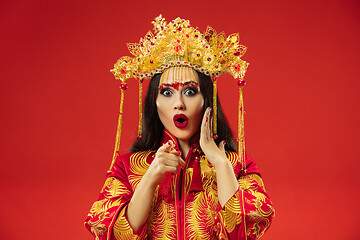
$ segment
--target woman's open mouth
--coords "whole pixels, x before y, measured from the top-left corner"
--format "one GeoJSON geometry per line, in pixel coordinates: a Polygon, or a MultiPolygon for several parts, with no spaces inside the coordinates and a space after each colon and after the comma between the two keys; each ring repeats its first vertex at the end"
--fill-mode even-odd
{"type": "Polygon", "coordinates": [[[188,118],[183,114],[176,114],[173,118],[174,123],[176,127],[181,128],[185,128],[188,124],[188,118]]]}

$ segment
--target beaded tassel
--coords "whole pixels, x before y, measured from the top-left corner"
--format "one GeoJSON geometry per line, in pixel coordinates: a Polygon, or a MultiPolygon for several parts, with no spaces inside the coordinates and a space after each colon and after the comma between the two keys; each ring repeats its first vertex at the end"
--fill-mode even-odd
{"type": "Polygon", "coordinates": [[[142,87],[143,79],[139,79],[139,119],[138,130],[138,134],[137,138],[138,140],[142,138],[142,87]]]}
{"type": "Polygon", "coordinates": [[[245,81],[244,80],[240,80],[238,81],[239,91],[239,101],[238,120],[238,154],[241,159],[243,173],[246,173],[245,150],[245,141],[244,122],[244,112],[243,93],[243,86],[245,85],[245,81]]]}
{"type": "Polygon", "coordinates": [[[217,132],[217,80],[216,78],[212,78],[213,86],[213,137],[215,141],[218,137],[217,132]]]}
{"type": "Polygon", "coordinates": [[[111,172],[111,170],[114,164],[116,159],[119,155],[120,142],[122,129],[122,123],[123,111],[124,95],[125,91],[127,88],[128,87],[126,83],[121,83],[123,84],[120,84],[121,95],[120,100],[120,106],[118,122],[116,137],[114,153],[113,152],[113,157],[111,165],[108,171],[109,172],[111,172]]]}
{"type": "MultiPolygon", "coordinates": [[[[243,87],[245,86],[245,82],[244,80],[240,80],[238,81],[239,91],[239,101],[238,122],[238,154],[241,159],[242,169],[242,174],[246,175],[246,171],[245,148],[245,142],[244,121],[244,113],[243,92],[243,87]]],[[[245,207],[244,191],[241,191],[242,199],[242,209],[244,213],[245,213],[245,207]]],[[[244,220],[243,218],[245,233],[245,240],[247,240],[246,215],[247,214],[244,214],[244,220]]]]}

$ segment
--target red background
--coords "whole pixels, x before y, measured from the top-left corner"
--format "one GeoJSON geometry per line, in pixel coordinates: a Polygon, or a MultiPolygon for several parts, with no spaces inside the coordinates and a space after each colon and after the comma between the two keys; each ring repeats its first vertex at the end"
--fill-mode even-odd
{"type": "MultiPolygon", "coordinates": [[[[160,12],[169,21],[179,16],[189,20],[202,31],[209,25],[228,34],[239,31],[242,41],[249,49],[244,59],[251,63],[246,78],[245,98],[247,150],[258,164],[276,209],[275,221],[263,239],[340,239],[351,240],[360,239],[359,220],[360,207],[359,180],[359,136],[360,132],[359,93],[360,18],[358,1],[330,0],[254,1],[143,1],[0,1],[1,89],[0,181],[1,189],[0,220],[0,239],[8,240],[31,239],[92,239],[83,226],[83,221],[101,189],[105,175],[111,161],[115,138],[119,97],[118,83],[109,71],[120,56],[128,55],[125,43],[136,42],[152,28],[151,22],[160,12]]],[[[124,127],[121,149],[125,153],[137,132],[137,86],[131,79],[126,94],[124,127]]],[[[236,131],[237,94],[235,81],[226,75],[219,82],[219,94],[232,127],[236,131]]]]}

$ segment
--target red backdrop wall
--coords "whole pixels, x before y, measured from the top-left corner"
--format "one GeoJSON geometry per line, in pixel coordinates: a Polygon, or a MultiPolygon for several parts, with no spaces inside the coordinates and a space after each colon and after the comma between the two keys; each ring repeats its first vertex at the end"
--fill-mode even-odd
{"type": "MultiPolygon", "coordinates": [[[[138,41],[152,27],[151,22],[160,12],[169,21],[179,16],[186,19],[203,31],[209,25],[228,34],[239,31],[242,41],[249,49],[244,59],[251,63],[246,78],[245,98],[247,150],[259,166],[276,210],[275,222],[262,239],[340,239],[351,240],[360,239],[359,223],[360,203],[359,185],[360,155],[358,150],[360,129],[359,60],[360,25],[358,1],[331,0],[255,1],[142,1],[0,1],[1,91],[0,179],[1,193],[0,216],[0,239],[9,240],[32,239],[92,239],[83,226],[83,222],[92,203],[97,197],[111,161],[115,138],[119,97],[118,83],[109,71],[120,56],[128,55],[125,43],[138,41]]],[[[129,88],[126,92],[124,128],[121,149],[124,153],[135,138],[137,122],[137,88],[135,82],[129,81],[129,88]]],[[[232,128],[236,130],[236,82],[226,75],[219,82],[219,94],[232,128]]]]}

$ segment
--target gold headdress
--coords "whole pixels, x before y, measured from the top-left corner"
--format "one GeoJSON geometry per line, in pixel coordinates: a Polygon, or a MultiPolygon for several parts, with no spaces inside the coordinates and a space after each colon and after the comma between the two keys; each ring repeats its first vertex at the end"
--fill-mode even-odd
{"type": "Polygon", "coordinates": [[[169,68],[177,66],[187,66],[211,77],[214,85],[213,104],[214,117],[213,118],[213,129],[214,137],[217,138],[217,105],[216,101],[217,91],[217,82],[216,78],[223,73],[228,73],[238,80],[240,94],[239,101],[239,114],[238,147],[239,155],[244,162],[245,149],[244,138],[244,118],[242,95],[243,79],[249,64],[240,58],[245,54],[247,48],[239,44],[239,33],[230,34],[227,38],[224,33],[217,33],[212,27],[208,26],[205,32],[201,33],[197,28],[191,27],[189,21],[177,17],[168,24],[160,14],[153,22],[154,28],[154,34],[150,31],[137,43],[127,43],[128,48],[133,57],[125,56],[120,58],[116,63],[111,71],[114,74],[115,78],[120,80],[121,97],[119,118],[117,134],[112,166],[118,154],[120,142],[123,108],[124,91],[127,89],[126,80],[130,78],[134,78],[139,80],[139,123],[138,138],[141,138],[142,130],[142,83],[144,79],[150,78],[156,74],[161,73],[169,68]]]}

